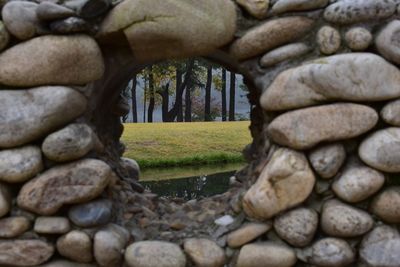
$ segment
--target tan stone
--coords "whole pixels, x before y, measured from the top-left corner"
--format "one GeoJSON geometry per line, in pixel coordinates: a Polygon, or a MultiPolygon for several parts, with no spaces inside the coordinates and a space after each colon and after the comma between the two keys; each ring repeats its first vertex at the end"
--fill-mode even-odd
{"type": "Polygon", "coordinates": [[[41,264],[45,262],[53,255],[54,251],[54,247],[46,242],[39,240],[14,240],[10,241],[0,241],[0,265],[2,266],[6,265],[17,266],[36,266],[41,264]]]}
{"type": "Polygon", "coordinates": [[[320,51],[324,54],[329,55],[333,54],[340,48],[341,42],[341,37],[339,31],[332,27],[328,26],[322,26],[324,27],[320,28],[317,34],[317,43],[319,46],[320,51]]]}
{"type": "Polygon", "coordinates": [[[259,55],[279,46],[286,44],[306,35],[313,25],[313,20],[303,17],[292,16],[294,17],[280,18],[271,20],[249,30],[245,35],[234,42],[230,48],[230,53],[239,60],[244,60],[259,55]]]}
{"type": "Polygon", "coordinates": [[[0,151],[0,181],[11,183],[23,182],[31,178],[40,172],[43,168],[42,156],[40,148],[33,146],[27,146],[18,148],[0,151]]]}
{"type": "Polygon", "coordinates": [[[400,172],[400,128],[395,127],[391,127],[376,131],[370,135],[363,141],[359,147],[358,153],[363,162],[372,167],[381,171],[395,173],[400,172]]]}
{"type": "Polygon", "coordinates": [[[0,83],[5,85],[21,87],[30,87],[44,85],[82,85],[98,79],[102,77],[104,70],[104,64],[102,55],[100,49],[95,40],[88,36],[83,35],[63,36],[58,36],[49,35],[38,37],[16,45],[3,52],[0,56],[0,83]]]}
{"type": "Polygon", "coordinates": [[[372,203],[371,208],[372,212],[378,216],[383,220],[389,223],[397,224],[400,223],[400,189],[399,185],[394,187],[390,187],[386,189],[376,197],[372,203]]]}
{"type": "Polygon", "coordinates": [[[7,47],[8,43],[9,45],[10,36],[7,30],[4,25],[4,24],[0,19],[0,52],[7,47]]]}
{"type": "Polygon", "coordinates": [[[200,267],[220,267],[224,266],[225,262],[225,251],[214,242],[210,240],[206,239],[194,238],[189,239],[185,240],[183,246],[186,253],[195,264],[195,266],[200,267]]]}
{"type": "Polygon", "coordinates": [[[130,235],[128,231],[124,228],[117,225],[111,224],[96,233],[94,237],[94,256],[96,261],[100,266],[105,267],[118,267],[122,266],[123,258],[123,252],[129,240],[130,235]]]}
{"type": "Polygon", "coordinates": [[[155,267],[153,266],[162,267],[186,267],[186,258],[184,254],[179,246],[175,244],[162,241],[139,241],[141,242],[136,242],[127,247],[125,254],[125,263],[130,267],[155,267]]]}
{"type": "Polygon", "coordinates": [[[327,5],[329,1],[330,0],[311,0],[313,1],[307,0],[279,0],[273,5],[272,9],[272,13],[279,14],[287,12],[298,11],[303,11],[317,9],[321,8],[327,5]]]}
{"type": "Polygon", "coordinates": [[[0,147],[17,147],[40,138],[49,132],[67,123],[82,114],[86,110],[87,101],[84,96],[71,88],[58,86],[49,86],[47,87],[40,87],[28,90],[1,90],[0,93],[0,121],[0,147]]]}
{"type": "Polygon", "coordinates": [[[337,1],[326,8],[324,14],[324,19],[330,22],[340,24],[354,24],[359,22],[374,21],[385,18],[389,17],[395,13],[397,4],[395,0],[340,0],[342,1],[337,1]]]}
{"type": "Polygon", "coordinates": [[[373,37],[370,31],[362,27],[354,27],[347,31],[345,35],[345,39],[348,46],[348,47],[354,51],[362,51],[368,48],[371,43],[373,39],[373,37]]]}
{"type": "Polygon", "coordinates": [[[321,218],[321,227],[323,231],[327,234],[331,236],[340,237],[354,237],[362,235],[372,229],[374,222],[371,216],[366,212],[362,210],[346,204],[336,200],[330,200],[324,204],[322,211],[321,218]]]}
{"type": "Polygon", "coordinates": [[[18,197],[17,203],[21,208],[43,215],[51,215],[55,213],[65,204],[75,204],[85,202],[93,199],[100,195],[104,189],[108,184],[111,174],[111,169],[107,164],[102,161],[94,159],[85,159],[79,161],[55,167],[47,171],[25,184],[20,191],[18,197]]]}
{"type": "Polygon", "coordinates": [[[95,264],[88,264],[73,262],[65,260],[55,260],[53,261],[52,261],[43,265],[37,266],[40,267],[97,267],[97,265],[95,264]]]}
{"type": "Polygon", "coordinates": [[[74,230],[58,238],[57,243],[57,251],[63,256],[74,261],[82,263],[89,263],[93,260],[92,251],[92,242],[88,234],[82,231],[74,230]]]}
{"type": "Polygon", "coordinates": [[[253,16],[259,19],[263,19],[267,16],[268,12],[269,4],[269,0],[236,0],[237,3],[243,7],[248,12],[253,16]]]}
{"type": "Polygon", "coordinates": [[[61,162],[70,161],[78,159],[86,155],[95,145],[95,135],[92,129],[88,125],[80,123],[73,123],[53,133],[46,137],[42,144],[42,150],[45,156],[50,159],[54,161],[61,162]]]}
{"type": "Polygon", "coordinates": [[[400,96],[400,71],[381,57],[377,55],[369,53],[347,53],[318,59],[298,67],[287,70],[279,74],[268,88],[263,92],[260,102],[262,107],[266,110],[286,110],[320,104],[324,102],[332,100],[359,101],[376,101],[389,100],[400,96]],[[376,72],[377,67],[380,71],[376,72]]]}
{"type": "Polygon", "coordinates": [[[238,258],[236,267],[253,267],[257,266],[270,267],[290,267],[295,265],[297,261],[296,255],[294,251],[290,248],[282,245],[269,242],[265,242],[263,243],[255,243],[246,245],[241,248],[238,258]]]}
{"type": "Polygon", "coordinates": [[[62,234],[66,233],[70,230],[71,226],[69,221],[67,218],[63,217],[37,217],[35,221],[34,227],[34,231],[40,234],[62,234]]]}
{"type": "Polygon", "coordinates": [[[227,239],[228,246],[232,248],[236,248],[248,243],[253,240],[265,233],[271,229],[271,224],[265,223],[249,223],[244,225],[238,229],[228,234],[227,239]]]}
{"type": "Polygon", "coordinates": [[[281,148],[274,153],[270,161],[264,168],[257,181],[246,193],[243,200],[243,208],[247,215],[255,218],[268,219],[281,212],[302,203],[308,197],[312,190],[315,182],[315,178],[313,173],[304,154],[289,149],[281,148]]]}
{"type": "Polygon", "coordinates": [[[193,0],[187,0],[183,1],[175,0],[170,1],[158,0],[127,0],[119,4],[110,12],[103,22],[100,29],[99,37],[104,39],[111,38],[117,33],[123,31],[136,58],[142,61],[151,61],[163,59],[189,57],[200,55],[205,55],[220,47],[224,46],[232,40],[236,29],[236,13],[234,4],[228,0],[205,0],[201,1],[193,0]]]}
{"type": "Polygon", "coordinates": [[[303,55],[310,51],[310,47],[303,43],[293,43],[275,49],[265,54],[260,60],[260,65],[263,67],[269,67],[287,60],[293,59],[303,55]]]}
{"type": "Polygon", "coordinates": [[[356,104],[345,104],[340,103],[302,109],[285,113],[274,119],[268,127],[268,132],[273,141],[281,145],[287,146],[296,149],[307,149],[312,147],[323,141],[334,141],[348,139],[358,136],[368,131],[374,127],[378,120],[378,115],[375,110],[367,106],[356,104]]]}
{"type": "Polygon", "coordinates": [[[0,238],[13,238],[18,236],[22,234],[30,228],[30,223],[28,219],[24,217],[20,216],[15,216],[17,217],[11,217],[0,219],[0,238]]]}
{"type": "Polygon", "coordinates": [[[313,239],[315,234],[318,227],[318,214],[314,210],[305,208],[297,208],[281,215],[275,218],[274,223],[274,228],[277,233],[280,237],[286,241],[291,245],[297,247],[303,247],[308,245],[313,239]]]}
{"type": "Polygon", "coordinates": [[[380,190],[383,185],[385,181],[385,176],[381,173],[376,170],[361,164],[353,165],[355,164],[349,164],[342,172],[332,185],[332,189],[339,198],[347,202],[354,203],[362,201],[368,198],[380,190]]]}
{"type": "Polygon", "coordinates": [[[386,104],[382,109],[380,113],[381,116],[384,121],[389,124],[395,126],[400,126],[400,100],[396,100],[386,104]]]}

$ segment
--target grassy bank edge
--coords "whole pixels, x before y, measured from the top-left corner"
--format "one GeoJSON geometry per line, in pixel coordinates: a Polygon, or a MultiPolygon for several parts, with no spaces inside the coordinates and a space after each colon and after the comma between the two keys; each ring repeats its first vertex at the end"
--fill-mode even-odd
{"type": "Polygon", "coordinates": [[[142,169],[151,168],[167,167],[186,166],[194,166],[212,164],[220,164],[231,163],[246,162],[241,154],[234,154],[218,153],[216,154],[197,155],[193,156],[180,158],[155,159],[141,159],[137,160],[138,164],[142,169]]]}

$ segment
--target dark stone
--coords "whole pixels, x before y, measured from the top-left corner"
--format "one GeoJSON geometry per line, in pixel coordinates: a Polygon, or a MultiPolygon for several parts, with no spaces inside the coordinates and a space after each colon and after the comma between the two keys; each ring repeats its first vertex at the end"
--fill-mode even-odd
{"type": "Polygon", "coordinates": [[[66,34],[76,33],[91,32],[91,27],[84,19],[75,17],[69,17],[69,18],[62,20],[55,21],[50,24],[50,28],[53,33],[66,34]]]}
{"type": "Polygon", "coordinates": [[[106,199],[100,199],[94,201],[82,204],[77,205],[70,208],[68,215],[71,221],[76,225],[82,227],[93,227],[97,226],[104,225],[110,222],[111,218],[112,203],[106,199]]]}
{"type": "Polygon", "coordinates": [[[110,7],[110,1],[106,0],[69,0],[71,1],[66,1],[64,4],[65,6],[72,9],[76,11],[80,17],[85,18],[92,18],[97,17],[105,13],[110,7]]]}

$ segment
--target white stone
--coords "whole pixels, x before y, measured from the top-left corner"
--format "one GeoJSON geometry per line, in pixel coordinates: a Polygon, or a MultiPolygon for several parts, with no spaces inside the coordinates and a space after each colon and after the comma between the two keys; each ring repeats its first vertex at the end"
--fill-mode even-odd
{"type": "Polygon", "coordinates": [[[35,221],[34,227],[34,231],[40,234],[64,234],[70,231],[71,226],[69,221],[67,218],[63,217],[37,217],[35,221]]]}
{"type": "Polygon", "coordinates": [[[346,158],[346,153],[344,147],[341,143],[334,143],[332,144],[324,145],[316,148],[311,151],[309,155],[309,159],[312,166],[315,171],[323,178],[331,178],[336,175],[346,158]]]}
{"type": "Polygon", "coordinates": [[[340,239],[334,238],[325,238],[316,242],[312,247],[312,252],[311,263],[316,265],[325,267],[344,266],[349,266],[349,264],[355,261],[355,254],[349,244],[345,241],[340,239]]]}
{"type": "Polygon", "coordinates": [[[379,53],[383,55],[387,60],[392,61],[398,64],[400,63],[400,20],[394,20],[387,25],[378,35],[375,40],[375,43],[379,53]]]}
{"type": "Polygon", "coordinates": [[[383,120],[387,123],[394,126],[400,126],[400,100],[396,100],[386,104],[381,111],[380,114],[383,120]]]}

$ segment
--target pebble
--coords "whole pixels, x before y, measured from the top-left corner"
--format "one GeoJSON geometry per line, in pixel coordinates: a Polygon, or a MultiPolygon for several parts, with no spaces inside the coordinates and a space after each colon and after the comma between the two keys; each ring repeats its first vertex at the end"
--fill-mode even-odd
{"type": "Polygon", "coordinates": [[[400,236],[397,229],[390,227],[386,225],[382,225],[375,228],[363,238],[360,247],[360,257],[361,261],[370,266],[398,267],[400,260],[400,236]]]}
{"type": "Polygon", "coordinates": [[[57,243],[57,249],[60,254],[64,257],[77,262],[84,263],[89,263],[93,260],[92,251],[92,242],[88,234],[84,232],[76,230],[74,230],[58,238],[57,243]]]}
{"type": "Polygon", "coordinates": [[[99,226],[104,225],[110,222],[111,218],[112,204],[108,199],[100,199],[96,200],[71,207],[68,213],[69,218],[75,225],[86,228],[99,226]]]}
{"type": "Polygon", "coordinates": [[[395,173],[400,172],[400,128],[392,127],[379,130],[371,134],[363,140],[359,148],[358,153],[363,162],[372,167],[378,170],[386,172],[395,173]]]}
{"type": "Polygon", "coordinates": [[[283,146],[287,146],[298,150],[309,149],[322,142],[329,142],[353,138],[367,132],[377,124],[378,120],[378,115],[375,110],[368,106],[356,104],[343,103],[306,108],[285,113],[276,118],[269,124],[268,129],[269,137],[275,142],[283,146]]]}
{"type": "Polygon", "coordinates": [[[371,216],[366,212],[362,210],[335,200],[330,200],[324,204],[322,211],[321,218],[321,227],[323,231],[327,234],[331,236],[338,237],[354,237],[362,235],[372,229],[374,222],[371,216]]]}
{"type": "Polygon", "coordinates": [[[94,256],[97,263],[102,267],[118,267],[122,266],[123,257],[123,253],[126,246],[129,240],[130,235],[128,231],[124,228],[118,225],[111,224],[97,232],[94,237],[94,256]]]}
{"type": "Polygon", "coordinates": [[[389,124],[395,126],[400,126],[400,100],[396,100],[386,104],[382,109],[380,113],[381,116],[384,121],[389,124]]]}
{"type": "Polygon", "coordinates": [[[85,159],[75,162],[54,167],[41,174],[24,185],[20,191],[17,200],[18,206],[26,210],[42,215],[52,215],[58,211],[64,204],[75,204],[91,200],[99,196],[108,184],[111,176],[111,168],[105,162],[94,159],[85,159]]]}
{"type": "Polygon", "coordinates": [[[349,244],[345,241],[340,239],[334,238],[325,238],[316,242],[312,247],[312,256],[310,260],[311,263],[323,267],[329,267],[348,266],[355,261],[355,254],[349,244]]]}
{"type": "Polygon", "coordinates": [[[375,44],[378,51],[383,56],[388,60],[398,64],[400,63],[400,49],[398,40],[400,37],[400,20],[394,20],[384,27],[382,31],[378,34],[375,40],[375,44]]]}
{"type": "Polygon", "coordinates": [[[353,24],[361,22],[371,21],[371,20],[375,21],[389,17],[395,13],[396,9],[396,0],[342,0],[334,3],[328,6],[325,10],[324,15],[324,19],[330,22],[337,24],[353,24]]]}
{"type": "Polygon", "coordinates": [[[46,137],[42,144],[42,150],[45,156],[49,159],[58,162],[70,161],[78,159],[86,155],[89,151],[93,149],[95,144],[95,139],[93,130],[86,124],[78,123],[73,123],[60,130],[56,131],[46,137]]]}
{"type": "Polygon", "coordinates": [[[279,14],[287,12],[299,11],[303,11],[317,9],[324,7],[328,4],[329,0],[312,0],[314,1],[306,0],[278,0],[273,6],[271,11],[275,14],[279,14]]]}
{"type": "Polygon", "coordinates": [[[282,45],[289,43],[306,35],[313,25],[313,20],[303,17],[292,16],[292,17],[281,18],[270,20],[262,24],[251,29],[247,32],[239,39],[233,42],[230,48],[230,54],[239,60],[245,60],[259,55],[282,45]]]}
{"type": "Polygon", "coordinates": [[[260,60],[260,65],[263,67],[269,67],[275,65],[284,61],[292,59],[297,58],[309,52],[310,51],[310,47],[303,43],[292,43],[294,44],[290,44],[282,46],[271,51],[265,54],[260,60]]]}
{"type": "Polygon", "coordinates": [[[139,241],[141,242],[136,242],[127,247],[125,254],[125,261],[128,267],[186,267],[186,258],[184,254],[179,246],[175,244],[161,241],[139,241]]]}
{"type": "Polygon", "coordinates": [[[265,166],[257,180],[246,193],[242,202],[245,213],[250,217],[261,219],[269,219],[278,214],[302,203],[311,193],[315,183],[315,177],[304,154],[290,149],[281,148],[275,151],[267,165],[265,166]]]}
{"type": "Polygon", "coordinates": [[[64,234],[70,231],[71,228],[70,223],[68,219],[63,217],[39,217],[35,219],[34,230],[36,233],[43,234],[64,234]]]}
{"type": "Polygon", "coordinates": [[[328,26],[322,26],[324,27],[320,28],[317,34],[317,43],[321,52],[322,53],[328,55],[334,54],[340,48],[341,42],[341,37],[339,31],[332,27],[328,26]]]}
{"type": "Polygon", "coordinates": [[[17,183],[24,182],[33,177],[37,174],[43,170],[42,154],[40,148],[33,146],[27,146],[23,147],[0,151],[0,181],[11,183],[17,183]]]}
{"type": "Polygon", "coordinates": [[[214,223],[221,226],[226,226],[231,224],[235,221],[233,217],[230,215],[225,215],[215,220],[214,223]]]}
{"type": "Polygon", "coordinates": [[[45,262],[50,259],[54,252],[54,247],[50,244],[40,240],[0,240],[0,266],[36,266],[41,264],[45,262]]]}
{"type": "Polygon", "coordinates": [[[377,196],[374,199],[371,205],[371,211],[384,221],[395,224],[400,223],[400,186],[393,186],[388,188],[387,188],[377,196]]]}
{"type": "Polygon", "coordinates": [[[84,96],[71,88],[58,86],[50,86],[46,87],[40,87],[28,90],[0,90],[0,114],[4,114],[0,118],[0,127],[2,131],[0,134],[0,148],[11,148],[23,145],[40,138],[56,128],[65,124],[79,116],[85,111],[87,102],[84,96]]]}
{"type": "Polygon", "coordinates": [[[197,267],[220,267],[224,266],[225,262],[225,253],[223,249],[219,247],[216,243],[208,239],[200,238],[191,238],[185,240],[183,244],[184,250],[185,252],[197,267]]]}
{"type": "Polygon", "coordinates": [[[17,216],[13,217],[9,217],[1,219],[0,220],[0,238],[14,238],[19,236],[25,232],[30,228],[30,222],[27,218],[20,216],[17,216]]]}
{"type": "Polygon", "coordinates": [[[373,37],[370,31],[362,27],[354,27],[352,28],[346,32],[345,37],[346,42],[349,48],[353,50],[354,51],[362,51],[367,49],[370,45],[373,39],[373,37]]]}
{"type": "Polygon", "coordinates": [[[278,244],[271,242],[265,242],[261,243],[255,243],[246,245],[241,248],[239,253],[236,267],[243,267],[268,266],[290,267],[295,265],[297,261],[296,255],[294,251],[289,247],[278,244]]]}
{"type": "Polygon", "coordinates": [[[309,159],[312,166],[319,176],[326,179],[334,177],[336,175],[343,164],[346,158],[346,152],[342,143],[334,143],[320,146],[312,150],[309,154],[309,159]]]}
{"type": "Polygon", "coordinates": [[[227,235],[227,243],[229,247],[234,248],[240,247],[245,244],[246,244],[264,234],[271,229],[271,224],[267,223],[257,223],[253,222],[255,223],[249,223],[245,224],[238,229],[232,232],[227,235]]]}
{"type": "Polygon", "coordinates": [[[384,184],[385,180],[385,176],[380,172],[361,164],[349,164],[335,181],[332,185],[332,189],[339,198],[347,202],[352,203],[356,203],[364,200],[368,198],[378,192],[384,184]]]}
{"type": "Polygon", "coordinates": [[[307,208],[297,208],[279,216],[274,219],[274,228],[277,234],[283,239],[293,246],[298,247],[303,247],[308,245],[313,239],[317,229],[318,225],[318,214],[314,210],[307,208]]]}

